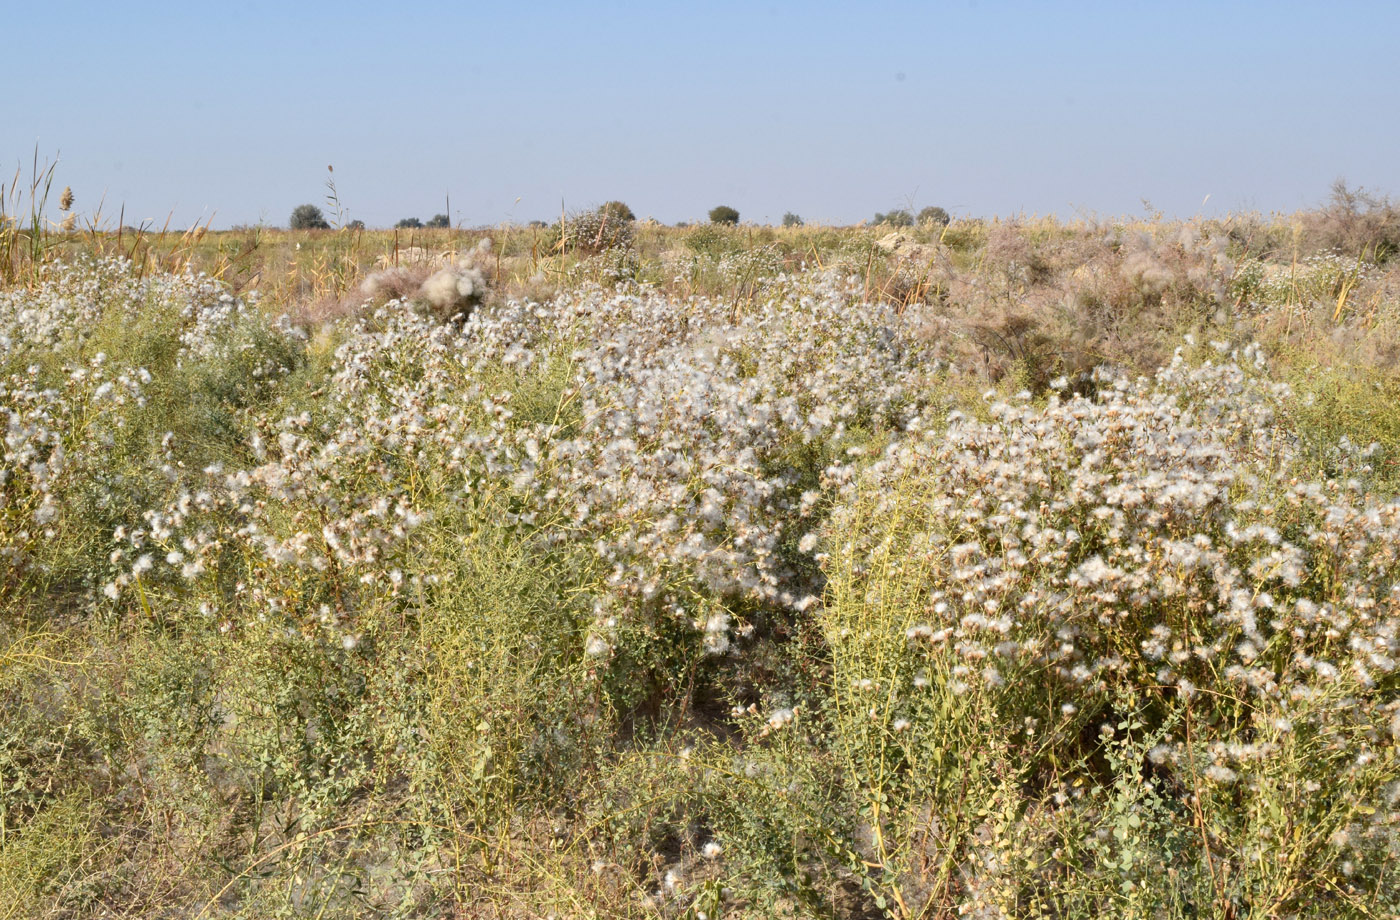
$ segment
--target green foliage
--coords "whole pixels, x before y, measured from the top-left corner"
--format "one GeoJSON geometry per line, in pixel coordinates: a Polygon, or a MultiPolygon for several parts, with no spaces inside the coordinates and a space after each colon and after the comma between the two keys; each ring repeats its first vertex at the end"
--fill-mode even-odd
{"type": "Polygon", "coordinates": [[[100,860],[104,847],[100,836],[98,807],[81,794],[70,794],[51,801],[19,830],[11,830],[0,843],[0,892],[7,896],[8,910],[21,909],[37,912],[38,904],[52,905],[68,910],[81,910],[94,908],[97,893],[87,888],[83,879],[100,860]]]}
{"type": "Polygon", "coordinates": [[[915,220],[912,214],[906,210],[899,209],[884,213],[877,213],[871,222],[877,225],[885,225],[902,228],[914,226],[915,220]]]}
{"type": "Polygon", "coordinates": [[[951,219],[947,211],[941,207],[935,206],[928,206],[919,211],[917,217],[917,223],[922,226],[945,226],[950,223],[951,219]]]}
{"type": "Polygon", "coordinates": [[[421,220],[415,217],[410,217],[399,220],[395,225],[395,229],[422,229],[424,225],[421,220]]]}
{"type": "Polygon", "coordinates": [[[330,229],[330,226],[320,208],[313,204],[301,204],[294,209],[289,220],[289,227],[293,230],[319,230],[330,229]]]}
{"type": "Polygon", "coordinates": [[[1356,368],[1306,367],[1291,381],[1299,397],[1290,404],[1290,414],[1314,473],[1331,477],[1341,475],[1343,470],[1360,471],[1379,494],[1400,494],[1400,414],[1395,409],[1400,403],[1400,383],[1393,374],[1370,372],[1356,368]]]}
{"type": "Polygon", "coordinates": [[[630,207],[622,201],[613,200],[606,202],[598,208],[598,211],[612,219],[619,221],[632,221],[636,220],[636,216],[630,207]]]}
{"type": "Polygon", "coordinates": [[[734,208],[724,205],[720,205],[711,209],[708,214],[709,219],[712,224],[729,225],[737,225],[740,217],[739,212],[734,208]]]}
{"type": "Polygon", "coordinates": [[[451,227],[451,221],[448,215],[444,214],[436,214],[423,225],[427,228],[445,229],[451,227]]]}
{"type": "Polygon", "coordinates": [[[782,219],[782,226],[789,228],[803,226],[804,222],[800,216],[792,212],[786,212],[782,219]]]}

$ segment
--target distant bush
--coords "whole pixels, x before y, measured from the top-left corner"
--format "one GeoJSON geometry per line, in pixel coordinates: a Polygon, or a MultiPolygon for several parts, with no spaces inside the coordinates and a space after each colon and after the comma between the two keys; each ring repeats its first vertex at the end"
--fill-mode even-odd
{"type": "Polygon", "coordinates": [[[635,235],[635,221],[629,208],[621,202],[613,201],[592,209],[573,213],[566,218],[562,226],[558,222],[550,228],[549,248],[595,254],[610,250],[630,249],[635,235]]]}
{"type": "Polygon", "coordinates": [[[424,227],[422,221],[415,217],[403,218],[395,224],[396,229],[419,229],[424,227]]]}
{"type": "Polygon", "coordinates": [[[310,230],[329,229],[329,225],[320,208],[312,204],[301,204],[294,209],[289,220],[289,225],[292,230],[310,230]]]}
{"type": "Polygon", "coordinates": [[[622,201],[614,200],[605,203],[597,209],[599,211],[611,218],[621,221],[632,221],[636,220],[635,214],[629,206],[622,201]]]}
{"type": "Polygon", "coordinates": [[[1319,210],[1304,214],[1302,224],[1305,238],[1314,251],[1335,250],[1354,258],[1363,256],[1381,264],[1400,251],[1400,208],[1387,197],[1367,192],[1364,188],[1349,188],[1343,179],[1333,183],[1329,203],[1319,210]]]}
{"type": "Polygon", "coordinates": [[[951,218],[947,211],[941,207],[935,206],[929,206],[920,210],[917,217],[919,225],[932,225],[945,226],[950,223],[951,218]]]}
{"type": "Polygon", "coordinates": [[[803,226],[804,222],[800,216],[792,212],[786,212],[782,219],[782,227],[798,227],[803,226]]]}
{"type": "Polygon", "coordinates": [[[878,213],[874,216],[873,223],[879,225],[887,225],[895,227],[910,227],[914,225],[914,217],[908,210],[895,210],[887,213],[878,213]]]}
{"type": "Polygon", "coordinates": [[[365,224],[363,220],[356,219],[347,223],[345,228],[350,230],[359,231],[363,231],[365,228],[365,224]]]}
{"type": "Polygon", "coordinates": [[[448,228],[452,225],[449,216],[445,214],[436,214],[424,225],[428,228],[443,229],[448,228]]]}
{"type": "Polygon", "coordinates": [[[736,209],[724,205],[720,205],[710,210],[708,214],[709,220],[713,223],[717,224],[738,225],[740,214],[736,209]]]}

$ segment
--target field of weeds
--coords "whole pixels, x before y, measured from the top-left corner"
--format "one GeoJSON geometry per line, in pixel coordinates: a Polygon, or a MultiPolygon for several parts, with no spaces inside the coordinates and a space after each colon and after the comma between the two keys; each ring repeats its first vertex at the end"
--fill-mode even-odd
{"type": "Polygon", "coordinates": [[[1376,918],[1400,915],[1400,227],[1391,205],[1342,191],[1315,213],[1202,221],[971,221],[911,228],[665,227],[624,222],[490,230],[131,233],[8,223],[0,232],[0,917],[1376,918]]]}

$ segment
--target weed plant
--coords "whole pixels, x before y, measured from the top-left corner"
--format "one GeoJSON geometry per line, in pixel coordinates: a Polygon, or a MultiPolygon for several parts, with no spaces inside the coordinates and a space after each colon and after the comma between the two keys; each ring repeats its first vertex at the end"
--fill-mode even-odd
{"type": "Polygon", "coordinates": [[[555,246],[546,229],[459,230],[73,234],[12,230],[0,311],[0,915],[254,917],[1381,917],[1399,914],[1400,433],[1393,412],[1400,320],[1394,270],[1375,254],[1268,253],[1247,224],[956,222],[915,227],[892,249],[876,229],[629,226],[624,245],[555,246]],[[370,301],[354,292],[371,272],[456,271],[472,257],[473,309],[433,314],[388,293],[370,301]]]}

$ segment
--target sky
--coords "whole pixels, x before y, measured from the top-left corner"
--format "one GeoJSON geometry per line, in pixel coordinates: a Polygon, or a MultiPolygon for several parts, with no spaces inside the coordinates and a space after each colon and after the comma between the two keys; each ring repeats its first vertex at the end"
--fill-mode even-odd
{"type": "Polygon", "coordinates": [[[103,222],[182,226],[285,225],[294,206],[309,202],[327,210],[327,166],[332,166],[344,221],[359,219],[372,227],[445,212],[465,227],[543,219],[615,199],[665,223],[701,219],[718,203],[735,207],[745,221],[776,222],[791,211],[811,222],[854,223],[881,211],[939,205],[957,216],[1057,215],[1065,218],[1290,211],[1322,203],[1336,178],[1381,194],[1400,194],[1400,2],[922,2],[481,3],[221,0],[217,4],[47,0],[0,5],[0,34],[10,77],[0,105],[0,174],[56,159],[55,187],[71,186],[85,221],[101,201],[103,222]]]}

